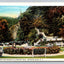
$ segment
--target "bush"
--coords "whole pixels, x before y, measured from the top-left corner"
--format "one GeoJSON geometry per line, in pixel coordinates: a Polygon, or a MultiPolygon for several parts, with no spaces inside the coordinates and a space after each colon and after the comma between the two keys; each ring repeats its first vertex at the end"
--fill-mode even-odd
{"type": "MultiPolygon", "coordinates": [[[[26,48],[23,47],[19,48],[8,47],[4,48],[4,53],[11,54],[29,54],[27,55],[32,54],[32,50],[35,50],[33,51],[35,55],[38,54],[44,54],[45,50],[45,47],[38,47],[26,48]]],[[[58,46],[52,46],[54,47],[49,47],[46,49],[46,53],[49,54],[59,53],[60,49],[58,46]]]]}
{"type": "Polygon", "coordinates": [[[44,54],[45,49],[44,48],[40,48],[38,49],[34,49],[34,54],[44,54]]]}
{"type": "Polygon", "coordinates": [[[11,54],[24,54],[24,52],[22,48],[16,48],[11,47],[7,48],[4,48],[4,53],[11,54]]]}
{"type": "Polygon", "coordinates": [[[53,53],[59,53],[60,49],[58,46],[52,46],[54,47],[50,47],[47,49],[47,53],[53,54],[51,53],[55,54],[53,53]]]}
{"type": "Polygon", "coordinates": [[[27,55],[32,54],[32,50],[28,48],[27,48],[24,50],[24,54],[29,54],[27,55]]]}
{"type": "Polygon", "coordinates": [[[32,54],[32,50],[28,48],[22,48],[24,47],[20,48],[15,48],[11,47],[8,47],[4,48],[4,53],[11,54],[32,54]]]}

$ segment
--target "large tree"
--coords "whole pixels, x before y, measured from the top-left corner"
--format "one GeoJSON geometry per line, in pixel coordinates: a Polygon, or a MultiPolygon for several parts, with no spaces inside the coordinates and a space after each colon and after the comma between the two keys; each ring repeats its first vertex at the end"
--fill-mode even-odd
{"type": "Polygon", "coordinates": [[[8,23],[6,19],[0,19],[0,42],[4,41],[5,42],[12,40],[13,39],[9,36],[11,36],[10,32],[8,28],[8,23]]]}

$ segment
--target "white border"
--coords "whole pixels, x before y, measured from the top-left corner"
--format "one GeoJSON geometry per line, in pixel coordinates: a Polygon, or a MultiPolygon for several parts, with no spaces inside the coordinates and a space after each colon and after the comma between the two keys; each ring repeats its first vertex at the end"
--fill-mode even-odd
{"type": "Polygon", "coordinates": [[[64,2],[0,2],[0,6],[5,6],[3,5],[8,6],[64,6],[64,2]]]}
{"type": "Polygon", "coordinates": [[[0,58],[0,61],[12,61],[10,62],[14,61],[18,61],[16,62],[21,61],[39,61],[37,62],[42,61],[64,61],[64,59],[60,58],[62,59],[58,59],[54,58],[56,59],[52,58],[54,59],[50,58],[15,58],[17,59],[13,58],[0,58]]]}
{"type": "MultiPolygon", "coordinates": [[[[0,6],[64,6],[64,2],[0,2],[0,6]]],[[[29,58],[26,59],[22,58],[18,59],[12,58],[13,59],[4,58],[0,58],[0,61],[64,61],[64,58],[59,58],[61,59],[57,58],[58,59],[54,58],[56,59],[52,58],[48,59],[50,58],[46,59],[48,58],[44,59],[46,58],[41,58],[35,59],[37,58],[32,59],[34,58],[30,59],[31,58],[27,59],[29,58]]]]}

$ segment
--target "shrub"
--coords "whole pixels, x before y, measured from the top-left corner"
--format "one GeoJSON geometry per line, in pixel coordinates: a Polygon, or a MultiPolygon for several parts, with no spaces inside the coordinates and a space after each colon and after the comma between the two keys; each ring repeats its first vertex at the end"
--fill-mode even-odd
{"type": "Polygon", "coordinates": [[[16,48],[10,47],[8,48],[4,48],[4,53],[11,54],[23,54],[24,53],[22,48],[16,48]]]}
{"type": "Polygon", "coordinates": [[[44,54],[45,49],[43,48],[37,48],[39,49],[34,49],[34,54],[44,54]]]}
{"type": "MultiPolygon", "coordinates": [[[[25,48],[23,47],[19,48],[7,47],[5,48],[4,49],[4,53],[11,54],[29,54],[27,55],[32,54],[32,49],[34,53],[35,54],[44,54],[45,50],[45,47],[37,47],[25,48]]],[[[55,54],[53,53],[59,53],[60,49],[58,46],[54,46],[52,47],[47,47],[46,52],[48,54],[53,54],[51,53],[55,54]]]]}
{"type": "Polygon", "coordinates": [[[24,54],[24,50],[22,48],[18,49],[21,51],[19,52],[20,54],[24,54]]]}
{"type": "Polygon", "coordinates": [[[58,46],[52,46],[54,47],[50,47],[47,49],[47,53],[53,54],[51,53],[55,54],[53,53],[59,53],[60,49],[58,46]]]}
{"type": "Polygon", "coordinates": [[[4,48],[4,53],[11,54],[32,54],[32,50],[28,48],[22,48],[24,47],[20,48],[15,48],[11,47],[8,47],[4,48]]]}

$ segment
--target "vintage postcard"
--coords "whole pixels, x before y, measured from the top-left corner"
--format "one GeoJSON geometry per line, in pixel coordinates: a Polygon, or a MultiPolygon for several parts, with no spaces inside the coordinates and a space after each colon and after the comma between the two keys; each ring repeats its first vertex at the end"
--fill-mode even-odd
{"type": "Polygon", "coordinates": [[[0,3],[0,61],[64,61],[64,3],[0,3]]]}

